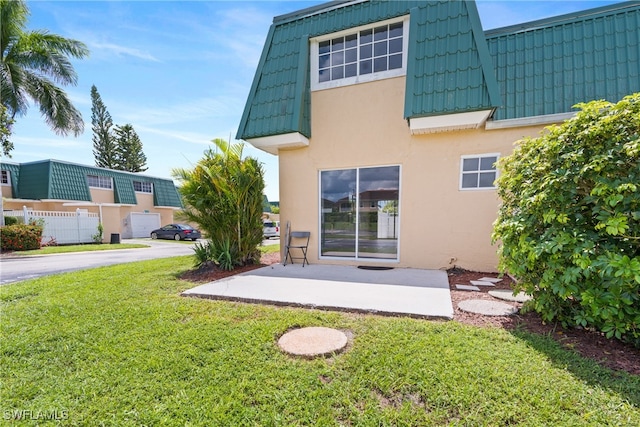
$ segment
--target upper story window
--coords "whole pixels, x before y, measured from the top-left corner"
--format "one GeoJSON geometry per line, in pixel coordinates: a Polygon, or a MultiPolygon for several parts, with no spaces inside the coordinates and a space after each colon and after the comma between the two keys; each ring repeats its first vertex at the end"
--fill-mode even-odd
{"type": "Polygon", "coordinates": [[[406,57],[408,38],[408,17],[397,19],[389,20],[336,33],[311,40],[311,86],[313,90],[324,89],[403,75],[406,73],[406,57]]]}
{"type": "Polygon", "coordinates": [[[148,193],[152,193],[152,183],[150,182],[138,181],[133,181],[134,190],[137,192],[148,193]]]}
{"type": "Polygon", "coordinates": [[[112,179],[109,177],[94,175],[87,175],[87,182],[89,187],[107,189],[112,189],[112,179]]]}
{"type": "Polygon", "coordinates": [[[10,176],[9,172],[5,170],[1,170],[0,173],[1,178],[0,179],[0,183],[3,185],[10,185],[10,176]]]}
{"type": "Polygon", "coordinates": [[[461,163],[460,190],[486,189],[492,189],[496,188],[494,183],[497,177],[496,163],[500,154],[488,154],[484,155],[480,155],[462,156],[461,163]]]}

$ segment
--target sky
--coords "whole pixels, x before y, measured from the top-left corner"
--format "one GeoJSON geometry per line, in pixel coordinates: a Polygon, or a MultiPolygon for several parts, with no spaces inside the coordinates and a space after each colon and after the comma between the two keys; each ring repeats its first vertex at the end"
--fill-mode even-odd
{"type": "MultiPolygon", "coordinates": [[[[145,175],[172,179],[172,168],[192,168],[213,145],[211,139],[234,140],[267,33],[273,17],[320,4],[325,1],[245,1],[241,0],[227,1],[99,1],[29,0],[27,4],[31,12],[27,30],[46,29],[53,33],[84,42],[91,52],[88,58],[72,61],[78,76],[78,85],[63,88],[83,115],[85,130],[81,137],[60,137],[48,128],[40,116],[38,107],[32,104],[27,114],[16,119],[11,140],[15,146],[11,158],[1,157],[2,161],[21,163],[53,159],[94,166],[91,120],[90,86],[95,85],[115,125],[131,124],[141,139],[148,166],[145,175]]],[[[617,1],[575,0],[536,1],[524,0],[477,0],[478,11],[485,30],[602,6],[617,1]]],[[[269,201],[279,201],[277,157],[245,144],[244,155],[256,158],[264,165],[266,192],[269,201]]]]}

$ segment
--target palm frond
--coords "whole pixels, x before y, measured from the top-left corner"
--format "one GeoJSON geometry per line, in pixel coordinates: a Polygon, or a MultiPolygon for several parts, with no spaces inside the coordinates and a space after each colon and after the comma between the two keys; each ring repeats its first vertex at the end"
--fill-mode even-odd
{"type": "Polygon", "coordinates": [[[64,91],[48,80],[39,76],[31,75],[27,86],[27,90],[29,94],[39,105],[41,113],[45,121],[52,130],[60,135],[66,136],[70,134],[78,137],[84,130],[84,123],[81,113],[74,107],[64,91]]]}

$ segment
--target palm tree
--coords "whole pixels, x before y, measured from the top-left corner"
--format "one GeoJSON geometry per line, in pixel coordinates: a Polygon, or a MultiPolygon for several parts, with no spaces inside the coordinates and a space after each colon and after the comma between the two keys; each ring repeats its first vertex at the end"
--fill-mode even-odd
{"type": "Polygon", "coordinates": [[[261,217],[264,185],[264,171],[258,160],[251,157],[242,158],[243,144],[233,144],[221,139],[214,139],[216,151],[210,149],[205,152],[205,157],[198,162],[194,169],[173,169],[173,176],[182,182],[180,190],[185,205],[184,218],[199,225],[208,237],[214,253],[213,257],[219,259],[221,254],[227,252],[231,262],[229,266],[251,264],[259,259],[258,245],[262,242],[263,230],[261,217]]]}
{"type": "Polygon", "coordinates": [[[78,136],[84,131],[84,124],[81,114],[72,104],[66,94],[58,85],[77,85],[77,76],[68,57],[83,58],[89,54],[88,48],[81,42],[50,33],[46,30],[30,31],[25,30],[29,10],[24,0],[0,0],[0,100],[7,109],[9,117],[24,115],[31,100],[38,105],[45,121],[54,132],[64,136],[71,134],[78,136]]]}

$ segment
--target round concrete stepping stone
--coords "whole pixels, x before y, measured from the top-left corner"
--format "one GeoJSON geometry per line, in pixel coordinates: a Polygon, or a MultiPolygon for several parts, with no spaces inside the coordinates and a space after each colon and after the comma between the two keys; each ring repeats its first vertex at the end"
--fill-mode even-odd
{"type": "Polygon", "coordinates": [[[496,298],[507,301],[519,302],[523,303],[532,299],[532,297],[528,295],[523,292],[520,292],[514,296],[512,291],[508,290],[492,290],[487,293],[496,298]]]}
{"type": "Polygon", "coordinates": [[[465,300],[458,303],[458,307],[463,311],[478,314],[492,316],[503,316],[515,314],[518,310],[518,309],[510,305],[498,301],[478,300],[465,300]]]}
{"type": "Polygon", "coordinates": [[[326,356],[342,350],[346,347],[348,340],[346,334],[341,331],[335,329],[323,327],[304,327],[306,328],[295,329],[288,332],[281,336],[278,342],[279,347],[285,352],[292,355],[310,358],[321,356],[326,356]]]}

